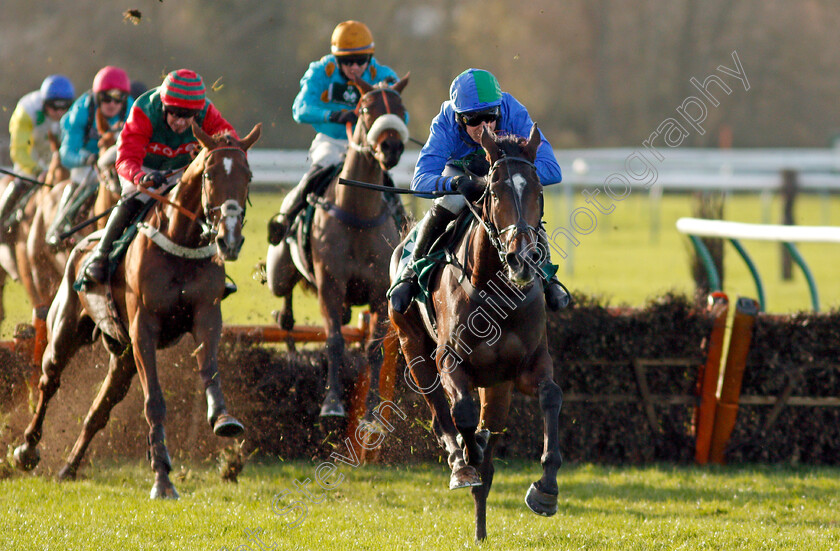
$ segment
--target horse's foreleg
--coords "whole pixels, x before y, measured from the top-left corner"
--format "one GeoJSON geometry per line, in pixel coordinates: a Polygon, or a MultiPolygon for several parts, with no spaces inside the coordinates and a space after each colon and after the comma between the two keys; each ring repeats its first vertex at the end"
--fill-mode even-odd
{"type": "Polygon", "coordinates": [[[372,413],[379,405],[381,401],[381,396],[379,391],[381,370],[384,357],[384,342],[390,326],[390,322],[387,316],[387,310],[372,313],[370,323],[371,335],[366,347],[366,353],[370,369],[370,384],[366,404],[366,413],[364,419],[373,425],[375,429],[380,428],[379,432],[384,432],[373,419],[372,413]]]}
{"type": "Polygon", "coordinates": [[[84,339],[79,333],[80,329],[78,322],[79,302],[76,294],[65,279],[48,317],[49,335],[49,343],[42,361],[42,374],[38,383],[39,396],[33,418],[24,433],[24,443],[15,449],[14,460],[17,467],[23,470],[31,470],[38,464],[40,457],[37,446],[40,441],[48,403],[60,387],[60,377],[63,370],[84,339]]]}
{"type": "Polygon", "coordinates": [[[562,463],[562,457],[559,446],[559,415],[562,404],[562,391],[554,381],[552,365],[548,353],[544,351],[543,357],[539,359],[536,372],[523,377],[517,383],[521,391],[531,394],[537,394],[544,421],[544,446],[541,462],[543,469],[543,477],[531,485],[526,495],[526,504],[534,513],[549,517],[556,513],[559,490],[556,479],[557,473],[562,463]]]}
{"type": "Polygon", "coordinates": [[[344,417],[346,413],[343,403],[343,386],[341,380],[341,368],[344,359],[345,343],[341,330],[344,305],[345,290],[335,283],[328,285],[322,279],[319,283],[319,296],[322,315],[325,321],[327,336],[325,346],[326,350],[328,367],[326,395],[319,416],[337,416],[344,417]]]}
{"type": "Polygon", "coordinates": [[[157,372],[155,355],[158,341],[157,324],[151,316],[137,313],[129,326],[134,357],[144,393],[144,413],[150,429],[148,441],[151,466],[155,474],[155,482],[150,492],[150,498],[168,498],[177,499],[179,496],[168,476],[172,468],[171,461],[165,442],[164,422],[166,415],[166,407],[157,372]]]}
{"type": "Polygon", "coordinates": [[[106,426],[109,419],[112,408],[124,399],[130,387],[136,368],[130,354],[125,354],[119,358],[112,354],[110,358],[109,371],[85,419],[81,433],[77,439],[65,465],[59,473],[59,479],[66,480],[75,479],[78,468],[91,441],[97,432],[106,426]]]}
{"type": "Polygon", "coordinates": [[[218,307],[213,306],[206,311],[202,310],[194,318],[201,322],[196,324],[193,329],[193,334],[196,342],[200,343],[196,355],[198,363],[200,377],[204,386],[208,406],[207,419],[215,434],[224,437],[235,437],[241,435],[244,431],[243,425],[228,412],[222,390],[217,358],[219,341],[222,321],[220,311],[218,307]]]}
{"type": "Polygon", "coordinates": [[[482,462],[483,456],[482,448],[478,444],[475,437],[475,433],[478,427],[479,418],[474,401],[469,393],[470,381],[464,370],[457,366],[453,367],[442,365],[443,359],[438,359],[438,369],[443,374],[441,378],[445,389],[452,401],[451,414],[452,418],[463,443],[465,458],[469,465],[476,467],[482,462]]]}
{"type": "MultiPolygon", "coordinates": [[[[266,278],[268,286],[274,295],[283,298],[283,307],[275,316],[278,323],[282,329],[289,331],[293,329],[295,323],[293,311],[293,290],[302,277],[293,263],[289,244],[284,241],[278,245],[269,247],[266,263],[266,278]]],[[[295,352],[295,343],[290,337],[287,341],[287,346],[290,351],[295,352]]]]}
{"type": "Polygon", "coordinates": [[[512,395],[512,383],[508,382],[491,388],[480,388],[479,392],[481,404],[481,412],[480,429],[477,436],[479,446],[483,446],[483,459],[479,470],[481,475],[482,485],[471,489],[475,505],[475,539],[480,541],[486,538],[486,502],[492,485],[494,473],[494,466],[492,460],[494,449],[505,428],[512,395]]]}
{"type": "Polygon", "coordinates": [[[432,429],[439,443],[448,454],[447,461],[451,470],[449,490],[480,485],[481,481],[477,470],[466,462],[462,448],[457,443],[458,432],[452,418],[447,397],[443,389],[433,354],[435,345],[426,335],[424,330],[418,327],[419,320],[415,320],[415,324],[411,325],[402,315],[396,314],[395,324],[400,328],[400,343],[407,366],[415,383],[408,382],[413,391],[422,395],[432,413],[432,429]]]}

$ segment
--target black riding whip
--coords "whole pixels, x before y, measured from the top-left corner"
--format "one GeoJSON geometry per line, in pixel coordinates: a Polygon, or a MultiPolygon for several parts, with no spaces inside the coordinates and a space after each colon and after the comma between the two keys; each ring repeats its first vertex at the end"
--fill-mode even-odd
{"type": "Polygon", "coordinates": [[[461,193],[457,191],[448,191],[444,190],[438,191],[423,191],[399,188],[375,184],[342,178],[338,178],[338,184],[369,189],[390,193],[415,195],[417,196],[430,195],[435,197],[447,195],[456,195],[461,193]]]}
{"type": "Polygon", "coordinates": [[[31,178],[20,175],[6,169],[0,168],[0,172],[14,177],[20,180],[25,182],[48,187],[53,187],[53,185],[47,184],[31,178]]]}

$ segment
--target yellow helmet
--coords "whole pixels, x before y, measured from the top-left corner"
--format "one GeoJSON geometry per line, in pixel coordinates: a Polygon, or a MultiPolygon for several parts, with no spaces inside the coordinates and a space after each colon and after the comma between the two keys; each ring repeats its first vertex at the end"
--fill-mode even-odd
{"type": "Polygon", "coordinates": [[[365,24],[358,21],[350,20],[341,23],[337,25],[332,34],[331,41],[331,53],[337,56],[361,54],[374,54],[374,43],[372,35],[369,29],[365,24]]]}

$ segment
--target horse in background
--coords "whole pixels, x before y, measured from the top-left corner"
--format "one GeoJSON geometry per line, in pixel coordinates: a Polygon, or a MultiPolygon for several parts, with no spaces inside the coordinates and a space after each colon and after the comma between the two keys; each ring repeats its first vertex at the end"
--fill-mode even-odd
{"type": "Polygon", "coordinates": [[[399,241],[399,232],[390,207],[380,191],[338,185],[339,178],[384,184],[384,173],[399,162],[408,134],[401,94],[408,82],[408,75],[392,86],[374,87],[360,80],[354,81],[363,94],[356,107],[358,118],[340,174],[330,181],[323,198],[314,199],[315,208],[311,226],[311,266],[298,269],[292,257],[307,258],[307,251],[299,245],[304,242],[305,224],[297,224],[297,241],[289,239],[269,248],[267,256],[267,282],[274,295],[285,299],[279,319],[282,328],[289,330],[294,326],[292,295],[295,285],[305,277],[305,282],[316,290],[327,333],[326,346],[328,366],[326,393],[320,412],[321,416],[345,416],[342,385],[339,372],[344,360],[345,341],[340,328],[349,321],[350,306],[370,304],[370,338],[365,348],[371,371],[370,389],[366,400],[367,410],[366,420],[370,421],[371,413],[379,404],[379,375],[383,360],[382,345],[389,326],[386,295],[389,285],[388,260],[395,244],[399,241]]]}
{"type": "MultiPolygon", "coordinates": [[[[491,166],[482,196],[475,205],[466,203],[475,218],[465,236],[456,243],[451,257],[431,278],[429,285],[431,312],[416,300],[404,315],[389,310],[418,393],[423,395],[431,411],[433,432],[447,453],[451,471],[449,489],[470,487],[475,503],[475,534],[477,541],[486,538],[486,501],[494,478],[493,451],[506,426],[513,388],[538,398],[544,421],[542,465],[544,474],[526,493],[525,502],[534,513],[549,516],[556,512],[558,495],[556,474],[562,462],[559,446],[558,428],[562,394],[553,377],[553,364],[547,348],[545,303],[540,268],[543,253],[538,244],[537,233],[541,220],[542,187],[534,164],[541,137],[535,124],[527,141],[513,136],[498,138],[486,127],[481,136],[481,145],[487,153],[491,166]],[[470,393],[478,386],[480,415],[470,393]]],[[[395,249],[391,264],[391,277],[397,277],[404,242],[395,249]]]]}
{"type": "MultiPolygon", "coordinates": [[[[54,133],[48,132],[47,137],[50,147],[51,154],[49,166],[42,175],[42,183],[29,198],[23,209],[17,227],[13,230],[15,234],[11,240],[12,246],[0,246],[0,325],[5,320],[5,310],[2,299],[6,281],[9,274],[15,280],[21,281],[28,293],[31,285],[31,277],[29,273],[29,265],[26,256],[26,242],[37,207],[45,196],[49,195],[51,189],[69,179],[70,171],[61,164],[60,153],[60,140],[54,133]]],[[[0,178],[0,196],[4,192],[7,186],[13,181],[14,177],[9,175],[0,178]]]]}
{"type": "Polygon", "coordinates": [[[13,455],[16,466],[27,471],[37,466],[40,456],[38,448],[47,405],[59,386],[61,373],[81,345],[93,343],[95,329],[101,335],[110,355],[109,371],[89,411],[80,434],[59,477],[73,480],[92,437],[107,424],[111,409],[126,396],[135,372],[139,373],[145,399],[145,414],[149,427],[149,457],[156,478],[149,495],[153,498],[178,498],[178,494],[169,478],[171,464],[164,435],[165,401],[157,375],[156,350],[176,343],[186,333],[191,333],[196,343],[195,356],[208,403],[208,420],[216,436],[233,437],[243,433],[243,426],[227,411],[220,383],[217,358],[222,326],[221,303],[225,288],[225,262],[237,259],[243,242],[242,229],[251,178],[246,152],[259,138],[262,125],[257,125],[242,141],[228,135],[210,137],[193,122],[192,130],[202,148],[184,172],[170,199],[162,198],[139,228],[138,233],[105,285],[95,285],[80,279],[89,256],[95,248],[97,233],[88,237],[72,250],[60,287],[48,313],[49,344],[43,357],[39,399],[33,419],[24,434],[24,443],[17,447],[13,455]],[[74,281],[82,290],[74,290],[74,281]]]}

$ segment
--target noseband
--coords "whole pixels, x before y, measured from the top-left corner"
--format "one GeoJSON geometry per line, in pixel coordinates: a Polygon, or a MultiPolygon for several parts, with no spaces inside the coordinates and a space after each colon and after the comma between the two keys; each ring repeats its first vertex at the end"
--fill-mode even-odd
{"type": "Polygon", "coordinates": [[[383,88],[369,91],[360,98],[355,111],[359,119],[359,123],[365,131],[367,142],[363,145],[356,144],[351,134],[351,125],[347,125],[348,140],[351,147],[358,152],[375,156],[375,150],[378,139],[383,132],[390,129],[397,132],[402,142],[406,142],[409,137],[409,131],[403,119],[391,112],[391,106],[388,100],[388,93],[395,94],[400,97],[399,92],[389,88],[383,88]],[[386,109],[386,113],[376,118],[370,128],[366,127],[361,116],[369,112],[368,106],[362,107],[363,100],[375,94],[381,94],[386,109]]]}
{"type": "MultiPolygon", "coordinates": [[[[516,210],[517,222],[499,230],[492,220],[481,215],[470,202],[466,201],[467,206],[481,223],[488,235],[490,242],[496,250],[502,263],[506,266],[508,265],[506,258],[508,245],[520,234],[530,234],[535,240],[538,233],[537,229],[525,221],[521,205],[522,191],[527,180],[520,172],[512,172],[508,167],[506,182],[513,190],[514,204],[516,210]],[[504,243],[501,239],[508,233],[512,234],[504,243]]],[[[536,171],[536,165],[523,157],[505,157],[497,159],[490,169],[486,178],[487,183],[484,193],[479,201],[485,204],[495,170],[503,164],[514,162],[524,164],[536,171]]]]}

